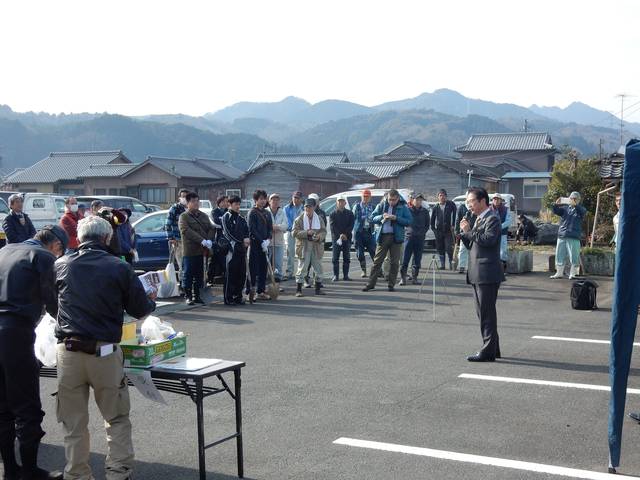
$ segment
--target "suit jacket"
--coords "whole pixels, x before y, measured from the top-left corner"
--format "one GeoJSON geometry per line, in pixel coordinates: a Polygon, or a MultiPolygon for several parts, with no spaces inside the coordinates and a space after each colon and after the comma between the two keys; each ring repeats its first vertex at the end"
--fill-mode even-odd
{"type": "Polygon", "coordinates": [[[500,220],[494,213],[490,212],[481,218],[477,218],[472,229],[465,233],[461,233],[461,240],[469,250],[469,259],[467,273],[467,283],[472,284],[490,284],[501,283],[504,279],[503,267],[500,258],[501,225],[500,220]]]}

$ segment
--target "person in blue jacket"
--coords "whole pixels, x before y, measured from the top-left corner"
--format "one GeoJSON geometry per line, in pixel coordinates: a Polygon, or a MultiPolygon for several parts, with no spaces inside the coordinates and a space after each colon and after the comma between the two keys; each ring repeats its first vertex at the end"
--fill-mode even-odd
{"type": "Polygon", "coordinates": [[[388,190],[387,198],[378,204],[370,216],[369,221],[376,226],[376,250],[374,258],[374,263],[367,286],[363,287],[363,291],[368,291],[374,289],[383,264],[388,253],[390,257],[390,267],[388,279],[388,291],[394,291],[399,268],[399,263],[405,236],[405,227],[411,225],[413,218],[405,202],[396,189],[388,190]]]}
{"type": "Polygon", "coordinates": [[[568,206],[561,205],[561,198],[557,199],[553,209],[553,213],[561,217],[556,249],[556,273],[549,278],[556,279],[563,278],[564,274],[565,262],[568,258],[570,269],[569,279],[572,279],[578,275],[580,260],[580,241],[582,234],[582,224],[587,210],[579,204],[581,199],[580,193],[574,191],[569,195],[570,203],[568,206]]]}

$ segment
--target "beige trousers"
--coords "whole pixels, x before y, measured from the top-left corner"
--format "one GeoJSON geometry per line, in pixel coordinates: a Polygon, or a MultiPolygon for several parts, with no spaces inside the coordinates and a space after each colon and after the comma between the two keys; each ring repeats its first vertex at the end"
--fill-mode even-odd
{"type": "Polygon", "coordinates": [[[123,368],[123,355],[120,348],[108,356],[98,357],[80,352],[68,352],[63,344],[59,344],[57,352],[57,374],[58,378],[57,417],[62,425],[64,436],[66,464],[64,474],[65,480],[94,480],[89,464],[90,448],[88,401],[91,387],[93,388],[95,401],[103,417],[107,436],[108,452],[105,462],[106,480],[124,480],[130,477],[133,466],[134,456],[131,426],[129,418],[130,404],[127,383],[123,368]]]}

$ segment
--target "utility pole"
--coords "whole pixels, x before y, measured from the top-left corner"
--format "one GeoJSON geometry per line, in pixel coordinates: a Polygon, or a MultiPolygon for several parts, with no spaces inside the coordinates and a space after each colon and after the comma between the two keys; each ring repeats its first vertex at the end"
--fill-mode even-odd
{"type": "Polygon", "coordinates": [[[524,119],[523,130],[526,134],[528,131],[528,120],[526,119],[524,119]]]}
{"type": "Polygon", "coordinates": [[[616,95],[617,98],[618,96],[621,100],[620,122],[620,145],[623,145],[624,137],[624,120],[623,122],[624,114],[624,101],[625,97],[627,97],[630,95],[623,93],[616,95]]]}
{"type": "Polygon", "coordinates": [[[473,170],[471,169],[467,169],[468,179],[468,188],[470,188],[471,178],[472,173],[473,175],[473,170]]]}
{"type": "Polygon", "coordinates": [[[602,161],[603,155],[603,144],[604,140],[602,139],[600,139],[599,142],[599,160],[602,161]]]}

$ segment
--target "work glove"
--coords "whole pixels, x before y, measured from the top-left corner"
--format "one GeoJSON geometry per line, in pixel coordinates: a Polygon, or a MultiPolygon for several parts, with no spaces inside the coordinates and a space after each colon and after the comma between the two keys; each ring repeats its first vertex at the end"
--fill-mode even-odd
{"type": "Polygon", "coordinates": [[[265,239],[267,240],[262,241],[261,245],[262,249],[265,253],[268,252],[268,248],[270,244],[270,240],[269,239],[265,239]]]}

